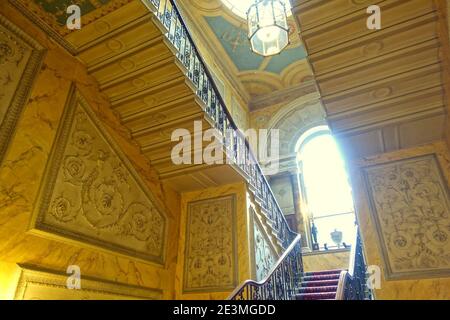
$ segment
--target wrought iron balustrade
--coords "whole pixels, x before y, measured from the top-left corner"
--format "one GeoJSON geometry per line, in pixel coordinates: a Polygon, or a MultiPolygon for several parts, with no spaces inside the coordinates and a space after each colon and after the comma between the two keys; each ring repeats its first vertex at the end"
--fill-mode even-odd
{"type": "Polygon", "coordinates": [[[367,278],[366,277],[366,266],[360,234],[357,227],[355,227],[355,231],[354,240],[350,256],[349,268],[348,271],[342,271],[339,281],[336,299],[339,300],[363,300],[371,298],[371,294],[366,285],[367,278]]]}
{"type": "Polygon", "coordinates": [[[247,176],[249,184],[253,187],[256,196],[261,204],[263,210],[271,221],[272,225],[285,250],[297,235],[291,231],[257,160],[251,150],[247,139],[235,124],[215,83],[211,74],[198,50],[174,0],[142,0],[157,9],[154,13],[167,30],[166,36],[177,50],[177,56],[187,70],[187,77],[192,81],[196,88],[198,97],[204,102],[206,114],[214,121],[215,127],[223,136],[227,155],[247,176]]]}
{"type": "Polygon", "coordinates": [[[297,236],[269,273],[265,279],[259,282],[251,280],[246,281],[233,292],[228,299],[233,300],[292,300],[296,294],[296,290],[300,287],[301,277],[303,270],[303,265],[301,252],[302,248],[300,235],[297,236]]]}

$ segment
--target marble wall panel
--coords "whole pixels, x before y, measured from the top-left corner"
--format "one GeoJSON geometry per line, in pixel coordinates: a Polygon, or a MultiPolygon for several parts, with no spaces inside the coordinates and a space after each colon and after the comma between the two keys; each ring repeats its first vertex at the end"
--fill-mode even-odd
{"type": "Polygon", "coordinates": [[[350,250],[339,250],[339,251],[319,252],[304,253],[303,258],[304,270],[307,272],[321,271],[337,269],[348,269],[349,265],[350,250]]]}
{"type": "Polygon", "coordinates": [[[80,289],[70,289],[67,287],[68,275],[50,270],[43,269],[32,266],[21,266],[21,271],[15,296],[15,300],[152,300],[161,299],[162,295],[161,290],[154,290],[112,282],[90,278],[81,277],[79,284],[80,289]]]}
{"type": "Polygon", "coordinates": [[[15,131],[16,125],[29,96],[33,82],[40,67],[44,53],[44,48],[5,17],[0,14],[0,84],[1,88],[0,95],[0,164],[4,157],[5,153],[15,131]]]}
{"type": "Polygon", "coordinates": [[[84,65],[57,44],[37,26],[7,1],[0,1],[0,13],[45,48],[46,53],[34,83],[28,100],[17,123],[16,129],[0,168],[0,298],[13,299],[18,277],[17,264],[33,265],[59,272],[65,272],[68,265],[79,265],[82,276],[155,290],[162,290],[162,298],[167,299],[175,297],[174,289],[179,239],[180,206],[181,196],[167,185],[163,184],[146,157],[142,155],[138,145],[131,140],[130,134],[120,122],[110,107],[107,97],[101,94],[95,79],[89,76],[84,65]],[[80,242],[72,242],[29,232],[29,229],[46,166],[49,160],[65,106],[73,83],[75,85],[107,133],[119,146],[154,197],[155,202],[166,213],[167,231],[166,254],[164,264],[156,263],[92,246],[81,245],[80,242]]]}

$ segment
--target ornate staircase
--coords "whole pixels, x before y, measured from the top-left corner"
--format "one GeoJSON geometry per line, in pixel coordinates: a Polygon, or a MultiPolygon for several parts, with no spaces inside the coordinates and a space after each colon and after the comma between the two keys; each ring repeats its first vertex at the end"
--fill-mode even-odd
{"type": "Polygon", "coordinates": [[[96,21],[64,37],[76,50],[77,56],[87,67],[90,74],[98,81],[100,92],[108,98],[111,107],[121,121],[129,130],[132,140],[136,142],[164,182],[180,192],[209,188],[240,181],[246,181],[255,203],[257,212],[280,254],[289,246],[295,236],[291,231],[263,173],[245,137],[237,128],[215,84],[206,64],[203,60],[173,0],[133,0],[96,21]],[[221,145],[223,164],[195,163],[195,159],[210,142],[193,143],[208,129],[214,129],[214,135],[221,145]],[[171,152],[180,139],[172,142],[172,133],[178,129],[184,129],[183,137],[189,136],[193,147],[190,152],[191,164],[176,164],[172,161],[171,152]],[[200,126],[201,130],[194,129],[200,126]]]}
{"type": "MultiPolygon", "coordinates": [[[[66,39],[77,48],[78,58],[85,63],[89,71],[98,81],[101,93],[107,96],[113,109],[121,121],[129,130],[132,138],[140,147],[163,180],[179,191],[189,191],[243,180],[247,182],[256,213],[282,255],[265,280],[258,282],[248,280],[234,291],[229,299],[266,300],[281,299],[285,300],[330,299],[361,299],[364,293],[362,283],[365,271],[362,253],[357,260],[361,266],[355,274],[355,266],[339,273],[304,273],[303,269],[300,236],[292,233],[263,173],[245,137],[239,130],[231,117],[207,67],[198,51],[182,18],[173,0],[135,0],[103,17],[97,22],[69,35],[66,39]],[[171,149],[179,141],[172,141],[172,133],[177,129],[186,129],[185,136],[194,136],[195,122],[201,124],[202,130],[215,129],[215,135],[222,144],[224,165],[196,164],[174,165],[171,156],[171,149]],[[227,136],[228,129],[232,131],[231,136],[227,136]]],[[[207,143],[201,143],[193,148],[190,155],[193,161],[207,143]]]]}
{"type": "Polygon", "coordinates": [[[339,281],[342,270],[327,270],[329,271],[306,272],[301,279],[300,289],[298,289],[298,294],[294,297],[298,300],[321,300],[336,299],[339,281]]]}
{"type": "MultiPolygon", "coordinates": [[[[230,118],[222,101],[209,78],[206,68],[173,6],[156,0],[141,1],[135,0],[110,13],[93,25],[88,25],[68,36],[68,41],[77,48],[78,56],[86,65],[90,74],[98,81],[101,93],[107,96],[113,109],[123,123],[130,131],[132,139],[138,143],[142,151],[149,159],[161,178],[178,191],[187,191],[229,183],[243,180],[235,161],[229,165],[225,164],[227,157],[234,156],[223,148],[222,164],[210,165],[194,161],[202,152],[207,143],[202,141],[200,135],[208,129],[217,128],[216,137],[220,140],[224,139],[226,129],[232,129],[230,118]],[[181,140],[172,141],[172,133],[177,129],[185,129],[184,138],[188,135],[192,142],[190,154],[191,162],[179,165],[174,164],[171,157],[172,148],[181,140]],[[195,120],[200,129],[195,137],[199,138],[200,144],[193,144],[195,120]]],[[[237,150],[238,137],[234,137],[233,143],[227,147],[233,151],[237,150]]]]}
{"type": "Polygon", "coordinates": [[[354,233],[354,239],[351,251],[348,271],[339,269],[313,272],[304,272],[301,253],[302,248],[301,245],[300,236],[299,234],[280,258],[264,280],[258,282],[251,280],[246,281],[233,292],[229,297],[230,300],[364,300],[373,298],[371,292],[367,287],[366,280],[366,268],[362,245],[357,226],[355,226],[354,233]]]}

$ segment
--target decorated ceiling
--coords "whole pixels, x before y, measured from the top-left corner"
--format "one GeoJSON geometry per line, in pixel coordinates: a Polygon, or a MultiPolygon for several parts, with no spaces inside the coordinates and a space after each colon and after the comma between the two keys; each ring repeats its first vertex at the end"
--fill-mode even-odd
{"type": "Polygon", "coordinates": [[[255,101],[272,94],[282,94],[287,90],[298,87],[305,83],[311,83],[312,74],[306,59],[306,51],[298,36],[293,18],[289,16],[290,38],[290,44],[281,54],[270,57],[263,57],[252,53],[247,35],[247,25],[243,14],[230,9],[229,3],[221,0],[178,0],[183,7],[185,14],[189,15],[189,21],[201,36],[215,56],[215,60],[219,63],[224,71],[228,73],[228,77],[237,80],[236,88],[250,105],[255,101]]]}
{"type": "Polygon", "coordinates": [[[54,30],[59,34],[63,36],[71,31],[65,27],[67,19],[69,15],[66,10],[71,5],[78,5],[80,8],[83,25],[86,25],[96,20],[114,10],[132,1],[133,0],[9,0],[14,4],[19,6],[36,17],[54,30]]]}
{"type": "Polygon", "coordinates": [[[291,46],[285,50],[279,55],[267,59],[251,52],[249,42],[247,36],[247,30],[241,27],[236,26],[223,16],[205,17],[207,23],[233,62],[238,71],[260,70],[280,74],[286,68],[293,63],[297,61],[302,60],[306,57],[306,53],[302,45],[295,46],[291,46]]]}

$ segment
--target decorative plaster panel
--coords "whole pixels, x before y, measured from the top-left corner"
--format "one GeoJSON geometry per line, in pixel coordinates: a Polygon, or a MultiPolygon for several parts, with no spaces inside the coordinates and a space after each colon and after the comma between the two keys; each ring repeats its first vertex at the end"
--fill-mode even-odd
{"type": "Polygon", "coordinates": [[[5,154],[8,144],[11,139],[17,122],[28,97],[33,81],[38,70],[39,70],[44,51],[40,45],[11,23],[2,16],[0,16],[0,84],[1,88],[0,95],[0,164],[5,154]]]}
{"type": "Polygon", "coordinates": [[[254,240],[254,261],[256,281],[262,281],[269,273],[277,261],[278,257],[270,242],[267,237],[266,233],[259,220],[256,214],[253,212],[254,240]]]}
{"type": "Polygon", "coordinates": [[[419,157],[367,167],[363,169],[368,190],[368,193],[386,267],[386,279],[441,276],[450,275],[450,253],[450,207],[447,187],[436,158],[433,154],[419,157]]]}
{"type": "Polygon", "coordinates": [[[292,188],[292,184],[290,176],[283,176],[278,178],[274,178],[270,180],[270,185],[278,203],[282,211],[286,215],[295,214],[294,200],[294,196],[292,188]]]}
{"type": "Polygon", "coordinates": [[[126,157],[101,127],[95,116],[82,97],[78,95],[72,90],[67,103],[41,188],[41,192],[32,227],[45,233],[105,248],[112,251],[159,263],[163,263],[166,232],[166,217],[157,206],[152,196],[126,157]]]}
{"type": "Polygon", "coordinates": [[[186,242],[186,250],[184,266],[184,278],[183,292],[214,292],[225,291],[233,289],[237,286],[238,273],[237,266],[236,220],[235,195],[225,196],[225,197],[203,200],[189,203],[187,213],[186,242]]]}
{"type": "Polygon", "coordinates": [[[154,300],[163,298],[161,290],[155,290],[112,282],[83,277],[81,273],[80,290],[67,289],[67,284],[68,275],[65,274],[33,267],[23,266],[15,296],[15,300],[135,300],[146,299],[154,300]]]}

